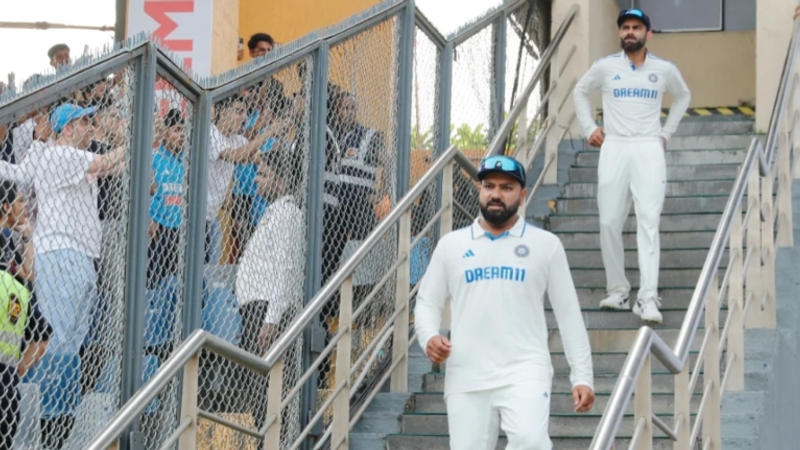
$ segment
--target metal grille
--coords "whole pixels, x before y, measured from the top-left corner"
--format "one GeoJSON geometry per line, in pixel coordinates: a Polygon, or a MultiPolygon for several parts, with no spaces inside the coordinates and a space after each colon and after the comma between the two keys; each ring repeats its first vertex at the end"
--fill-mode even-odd
{"type": "MultiPolygon", "coordinates": [[[[302,309],[306,268],[308,133],[308,94],[310,85],[305,75],[311,68],[311,60],[305,59],[251,83],[215,102],[210,136],[207,211],[207,261],[201,326],[249,352],[262,356],[282,331],[302,309]]],[[[265,427],[268,379],[211,353],[203,353],[200,362],[200,408],[244,426],[259,430],[265,427]]],[[[209,422],[201,426],[198,444],[208,448],[255,448],[258,442],[255,438],[209,422]]],[[[290,387],[296,383],[301,367],[301,342],[297,342],[296,350],[284,360],[283,386],[290,387]]],[[[296,436],[299,422],[299,399],[294,399],[283,412],[282,440],[296,436]]]]}
{"type": "Polygon", "coordinates": [[[17,327],[23,340],[20,368],[19,403],[7,400],[17,392],[12,383],[16,370],[15,355],[2,362],[6,397],[2,401],[4,426],[0,427],[0,447],[33,448],[81,448],[109,420],[120,401],[122,339],[125,332],[123,296],[126,270],[130,140],[135,84],[131,64],[110,73],[100,73],[73,91],[63,92],[60,99],[25,112],[13,123],[6,124],[9,130],[2,146],[0,184],[0,241],[0,274],[3,278],[4,317],[17,327]]]}
{"type": "MultiPolygon", "coordinates": [[[[153,129],[154,140],[152,153],[148,232],[148,241],[144,322],[144,350],[142,358],[143,382],[147,381],[166,360],[182,339],[183,325],[182,317],[184,307],[183,288],[188,207],[187,200],[190,169],[190,153],[194,105],[163,77],[159,76],[156,81],[156,100],[154,104],[153,129]]],[[[142,416],[142,429],[146,448],[157,448],[161,438],[175,428],[177,419],[176,413],[180,401],[177,382],[173,381],[159,396],[142,416]]]]}
{"type": "MultiPolygon", "coordinates": [[[[396,74],[399,19],[391,18],[331,47],[328,94],[326,176],[324,203],[322,262],[324,283],[355,250],[382,217],[386,215],[395,199],[397,162],[396,113],[396,74]]],[[[394,254],[395,241],[391,234],[356,271],[353,278],[354,292],[354,309],[366,301],[371,291],[376,291],[353,327],[354,340],[350,358],[357,361],[392,311],[393,279],[378,285],[394,254]]],[[[335,351],[319,370],[319,390],[317,404],[321,403],[329,397],[335,381],[335,351]]],[[[333,296],[319,317],[326,332],[326,343],[338,330],[338,296],[333,296]]]]}

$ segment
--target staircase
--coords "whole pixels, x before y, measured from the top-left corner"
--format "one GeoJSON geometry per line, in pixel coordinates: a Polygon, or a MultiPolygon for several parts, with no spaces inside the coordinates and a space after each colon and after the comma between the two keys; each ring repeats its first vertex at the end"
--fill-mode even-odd
{"type": "MultiPolygon", "coordinates": [[[[630,312],[600,310],[597,305],[604,294],[605,278],[600,255],[596,195],[596,175],[599,150],[587,146],[580,140],[562,144],[567,155],[571,148],[578,148],[568,170],[562,172],[561,189],[548,217],[528,217],[531,222],[539,221],[559,236],[565,246],[592,345],[597,399],[593,410],[586,414],[573,413],[566,360],[551,310],[547,307],[546,312],[551,329],[550,344],[555,373],[553,383],[550,431],[556,449],[584,449],[588,446],[641,320],[630,312]]],[[[685,117],[676,135],[668,142],[667,155],[668,187],[661,224],[661,253],[660,294],[663,300],[664,323],[656,328],[671,346],[675,339],[740,162],[752,137],[752,120],[743,116],[685,117]]],[[[380,393],[351,434],[351,448],[428,449],[448,449],[447,420],[442,394],[444,373],[428,370],[432,366],[415,344],[410,356],[409,387],[411,394],[380,393]]],[[[654,412],[672,425],[673,406],[672,402],[673,376],[653,359],[654,412]]],[[[635,242],[635,220],[632,212],[624,230],[628,274],[634,297],[638,286],[638,275],[635,242]]],[[[626,448],[633,430],[632,405],[618,432],[617,448],[626,448]]],[[[654,448],[672,448],[672,442],[657,430],[654,448]]],[[[703,382],[699,382],[691,404],[694,411],[698,405],[703,382]]],[[[503,448],[506,440],[501,436],[497,447],[503,448]]],[[[694,341],[697,347],[703,338],[700,334],[694,341]]]]}

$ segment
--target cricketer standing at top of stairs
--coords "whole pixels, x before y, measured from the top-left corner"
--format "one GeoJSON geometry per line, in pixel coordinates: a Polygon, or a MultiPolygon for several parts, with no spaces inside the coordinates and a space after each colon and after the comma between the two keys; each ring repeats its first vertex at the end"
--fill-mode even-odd
{"type": "Polygon", "coordinates": [[[637,221],[637,249],[641,280],[633,312],[648,322],[662,323],[662,315],[659,310],[658,283],[660,251],[659,224],[666,191],[666,165],[664,153],[667,141],[674,132],[690,101],[690,92],[676,66],[647,52],[645,44],[652,34],[650,18],[639,9],[628,9],[620,12],[617,21],[621,51],[596,61],[574,88],[574,99],[577,117],[590,145],[601,146],[598,174],[597,202],[599,211],[601,255],[606,275],[607,297],[600,302],[600,307],[612,309],[628,309],[631,286],[625,275],[622,229],[633,201],[637,221]],[[605,127],[598,127],[591,114],[589,91],[601,88],[605,127]],[[675,97],[663,129],[660,120],[661,104],[664,92],[671,92],[675,97]]]}

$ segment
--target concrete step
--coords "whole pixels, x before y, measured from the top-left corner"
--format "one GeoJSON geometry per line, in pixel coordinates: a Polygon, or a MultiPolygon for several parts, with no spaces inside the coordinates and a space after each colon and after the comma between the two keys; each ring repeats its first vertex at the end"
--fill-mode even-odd
{"type": "MultiPolygon", "coordinates": [[[[675,268],[661,269],[659,272],[659,287],[666,286],[682,286],[684,287],[696,285],[701,267],[693,267],[691,268],[675,268]]],[[[571,269],[574,285],[582,287],[597,287],[606,286],[606,281],[604,269],[600,268],[588,269],[571,269]]],[[[638,289],[639,273],[637,269],[627,269],[626,274],[627,278],[632,285],[632,291],[638,289]]]]}
{"type": "MultiPolygon", "coordinates": [[[[694,290],[694,286],[690,287],[682,287],[670,289],[663,288],[658,292],[662,299],[662,303],[665,308],[671,308],[686,309],[689,303],[694,290]]],[[[580,305],[583,310],[593,309],[598,307],[599,303],[606,295],[605,287],[599,288],[578,288],[577,291],[580,305]]],[[[631,296],[635,298],[637,292],[633,291],[631,296]]],[[[545,304],[545,308],[550,309],[549,304],[545,304]]]]}
{"type": "Polygon", "coordinates": [[[757,135],[745,133],[736,133],[732,134],[704,134],[682,135],[674,136],[667,141],[667,151],[673,150],[694,149],[734,148],[747,148],[752,140],[757,135]]]}
{"type": "MultiPolygon", "coordinates": [[[[689,231],[715,229],[718,227],[721,214],[714,212],[698,212],[693,214],[687,213],[670,213],[661,215],[660,224],[660,231],[689,231]]],[[[599,214],[560,214],[549,217],[550,231],[578,231],[591,232],[599,230],[599,214]]],[[[638,228],[635,216],[629,216],[624,223],[623,231],[634,231],[638,228]]]]}
{"type": "MultiPolygon", "coordinates": [[[[682,180],[691,180],[701,178],[711,179],[714,178],[735,178],[738,173],[740,164],[713,164],[689,165],[673,165],[667,167],[667,180],[675,181],[682,180]]],[[[597,182],[597,166],[574,166],[569,169],[569,180],[572,182],[597,182]]]]}
{"type": "MultiPolygon", "coordinates": [[[[638,329],[619,329],[607,328],[605,329],[588,329],[588,333],[591,347],[593,352],[597,353],[610,352],[626,353],[630,351],[632,343],[634,342],[638,329]]],[[[563,352],[563,344],[560,337],[560,333],[554,329],[550,329],[548,336],[548,346],[551,352],[563,352]]],[[[657,330],[659,335],[671,348],[675,344],[679,331],[677,328],[665,328],[657,330]]],[[[698,351],[700,347],[705,334],[705,330],[701,326],[690,346],[690,351],[698,351]]],[[[620,370],[617,366],[612,372],[620,370]]]]}
{"type": "Polygon", "coordinates": [[[702,117],[685,117],[681,120],[680,124],[673,137],[689,135],[704,135],[727,134],[748,133],[752,132],[754,123],[753,119],[744,118],[741,116],[724,116],[702,117]]]}
{"type": "MultiPolygon", "coordinates": [[[[626,329],[637,329],[643,325],[649,325],[657,329],[666,328],[678,328],[681,326],[686,314],[686,308],[672,308],[662,304],[661,312],[664,321],[658,325],[654,325],[644,322],[636,315],[629,310],[620,311],[600,309],[595,305],[594,307],[582,309],[582,315],[585,326],[589,329],[602,329],[607,328],[626,329]]],[[[552,310],[546,310],[545,314],[549,325],[555,329],[556,323],[552,310]]]]}
{"type": "MultiPolygon", "coordinates": [[[[677,213],[683,213],[700,211],[717,212],[721,213],[724,209],[729,196],[727,192],[726,194],[702,195],[676,196],[666,196],[663,207],[662,213],[666,214],[677,213]]],[[[561,213],[598,214],[598,209],[596,196],[589,196],[585,197],[559,198],[556,204],[556,212],[561,213]]],[[[635,215],[632,210],[631,216],[635,215]]]]}
{"type": "MultiPolygon", "coordinates": [[[[676,196],[699,195],[724,194],[729,194],[734,183],[734,179],[727,178],[725,179],[685,180],[668,180],[666,186],[666,195],[676,196]]],[[[597,197],[598,187],[597,182],[571,182],[565,185],[563,198],[584,197],[597,197]]]]}
{"type": "MultiPolygon", "coordinates": [[[[442,392],[414,392],[409,403],[410,409],[404,416],[409,413],[416,416],[420,413],[437,413],[445,417],[446,409],[444,398],[442,392]]],[[[574,407],[571,393],[567,391],[551,392],[551,414],[573,414],[574,407]]],[[[653,410],[658,414],[671,414],[674,410],[674,395],[671,393],[653,394],[652,400],[653,410]]],[[[444,427],[416,428],[408,428],[405,423],[400,425],[403,433],[447,433],[446,422],[444,427]]],[[[592,413],[603,413],[611,393],[597,391],[592,413]]],[[[691,407],[695,411],[703,393],[698,393],[692,396],[691,407]]],[[[633,414],[633,402],[629,402],[626,412],[633,414]]]]}
{"type": "MultiPolygon", "coordinates": [[[[682,249],[662,248],[660,254],[660,264],[662,268],[701,267],[708,253],[708,249],[682,249]]],[[[601,253],[599,249],[568,249],[567,256],[570,268],[574,269],[579,268],[598,268],[603,266],[602,261],[601,253]]],[[[634,268],[638,268],[638,259],[636,250],[627,250],[625,253],[625,259],[629,267],[634,268]]],[[[722,261],[727,261],[727,251],[723,256],[722,261]]]]}
{"type": "MultiPolygon", "coordinates": [[[[660,236],[661,248],[709,248],[716,229],[708,229],[706,230],[684,231],[661,231],[660,236]]],[[[576,248],[580,249],[591,248],[599,248],[599,232],[566,231],[552,230],[561,240],[566,249],[576,248]]],[[[623,232],[623,243],[626,249],[633,249],[637,248],[635,231],[623,232]]]]}
{"type": "MultiPolygon", "coordinates": [[[[665,152],[665,161],[667,165],[717,164],[741,163],[744,159],[746,152],[746,148],[730,148],[732,149],[702,150],[669,150],[665,152]]],[[[576,160],[575,165],[582,166],[597,166],[599,158],[599,151],[586,150],[579,152],[576,156],[576,160]]]]}
{"type": "MultiPolygon", "coordinates": [[[[594,386],[597,392],[611,392],[615,386],[618,380],[618,370],[607,372],[601,372],[594,370],[594,386]]],[[[652,372],[652,388],[654,393],[670,393],[674,391],[674,375],[668,372],[652,372]]],[[[423,391],[430,392],[444,392],[444,373],[435,372],[431,372],[423,376],[423,391]]],[[[556,373],[553,378],[553,384],[552,388],[553,392],[565,392],[570,391],[572,386],[566,373],[556,373]]],[[[702,373],[695,388],[695,393],[702,393],[702,373]]]]}
{"type": "MultiPolygon", "coordinates": [[[[449,450],[449,436],[445,434],[397,434],[386,436],[386,450],[449,450]]],[[[589,447],[592,439],[592,434],[579,436],[550,436],[553,443],[553,448],[560,450],[584,450],[589,447]]],[[[672,450],[673,442],[669,438],[658,436],[653,439],[652,450],[672,450]]],[[[628,448],[630,444],[630,435],[619,435],[615,442],[615,448],[622,449],[628,448]]],[[[500,436],[495,449],[500,450],[505,449],[507,444],[505,437],[500,436]]]]}

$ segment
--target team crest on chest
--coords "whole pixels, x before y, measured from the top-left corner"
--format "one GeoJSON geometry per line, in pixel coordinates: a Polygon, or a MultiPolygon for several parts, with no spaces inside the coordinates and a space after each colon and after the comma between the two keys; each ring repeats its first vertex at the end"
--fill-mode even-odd
{"type": "Polygon", "coordinates": [[[529,249],[526,245],[522,244],[516,246],[514,250],[515,254],[519,257],[527,257],[529,254],[529,249]]]}
{"type": "Polygon", "coordinates": [[[657,82],[658,78],[658,77],[655,73],[651,73],[648,77],[649,81],[650,81],[653,83],[657,82]]]}
{"type": "Polygon", "coordinates": [[[9,297],[8,306],[8,317],[12,325],[16,325],[20,317],[22,310],[21,305],[15,294],[11,294],[9,297]]]}

